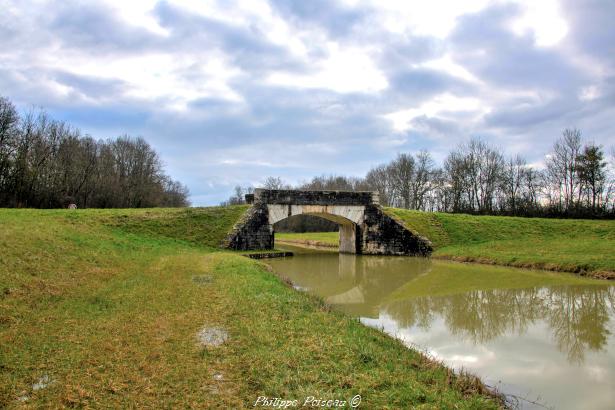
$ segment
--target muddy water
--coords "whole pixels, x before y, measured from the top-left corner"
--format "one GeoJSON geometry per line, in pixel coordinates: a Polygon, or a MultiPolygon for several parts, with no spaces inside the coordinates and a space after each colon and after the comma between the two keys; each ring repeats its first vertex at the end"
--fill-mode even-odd
{"type": "Polygon", "coordinates": [[[296,256],[268,261],[279,275],[290,278],[296,287],[319,295],[336,308],[361,319],[364,324],[378,328],[400,339],[409,346],[418,347],[456,369],[465,369],[480,376],[486,383],[518,399],[521,408],[542,408],[531,402],[559,409],[615,409],[615,288],[612,283],[580,279],[573,275],[480,265],[462,264],[418,258],[342,255],[330,252],[302,252],[300,248],[292,248],[296,256]]]}

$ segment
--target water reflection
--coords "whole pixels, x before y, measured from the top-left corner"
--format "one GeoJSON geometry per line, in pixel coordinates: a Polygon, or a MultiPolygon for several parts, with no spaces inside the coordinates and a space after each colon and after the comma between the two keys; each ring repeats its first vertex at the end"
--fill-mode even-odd
{"type": "Polygon", "coordinates": [[[418,259],[409,267],[405,258],[395,258],[374,256],[369,258],[337,253],[317,254],[299,254],[294,257],[272,260],[271,264],[277,271],[290,278],[295,283],[303,288],[316,291],[327,303],[340,306],[346,312],[354,316],[377,318],[379,314],[383,298],[402,286],[411,278],[424,274],[430,270],[431,262],[426,259],[418,259]]]}
{"type": "Polygon", "coordinates": [[[303,288],[319,295],[338,309],[360,318],[363,323],[382,329],[406,342],[426,349],[455,368],[463,367],[490,381],[504,381],[503,391],[520,395],[533,394],[540,395],[545,403],[561,408],[612,408],[615,398],[615,286],[603,282],[586,280],[575,276],[488,266],[458,264],[418,258],[359,256],[328,254],[299,254],[294,257],[271,261],[274,270],[303,288]]]}
{"type": "Polygon", "coordinates": [[[448,296],[420,297],[392,302],[383,305],[381,310],[397,322],[400,328],[408,328],[416,326],[427,331],[436,317],[442,317],[451,334],[470,341],[475,344],[483,344],[506,333],[521,335],[525,334],[530,326],[542,319],[547,323],[558,350],[566,354],[569,361],[578,365],[584,360],[584,350],[600,351],[604,349],[611,331],[609,327],[609,318],[615,311],[615,287],[606,287],[569,285],[548,288],[476,290],[448,296]]]}

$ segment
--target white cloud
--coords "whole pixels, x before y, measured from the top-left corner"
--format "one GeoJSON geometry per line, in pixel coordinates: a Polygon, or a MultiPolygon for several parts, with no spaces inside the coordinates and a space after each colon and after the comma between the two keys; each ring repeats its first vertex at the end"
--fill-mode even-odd
{"type": "Polygon", "coordinates": [[[382,28],[396,34],[411,34],[445,38],[455,27],[457,18],[465,14],[478,12],[487,6],[492,0],[467,0],[461,1],[439,0],[421,1],[387,0],[360,0],[356,1],[343,1],[347,6],[358,7],[371,7],[382,28]]]}
{"type": "Polygon", "coordinates": [[[482,115],[489,112],[489,108],[484,106],[482,102],[478,99],[473,97],[458,97],[447,93],[443,93],[427,101],[417,107],[396,111],[383,116],[391,122],[393,129],[397,132],[403,132],[412,128],[412,120],[421,116],[431,117],[448,118],[453,114],[462,112],[473,114],[474,119],[478,119],[482,115]]]}
{"type": "Polygon", "coordinates": [[[129,1],[119,0],[104,0],[108,5],[115,10],[118,15],[122,17],[125,23],[144,28],[151,32],[165,36],[169,36],[169,31],[161,26],[158,23],[152,14],[152,11],[159,0],[133,0],[129,1]]]}
{"type": "Polygon", "coordinates": [[[306,89],[315,88],[328,89],[340,93],[361,92],[370,93],[382,91],[388,87],[388,80],[371,59],[367,50],[355,47],[342,48],[336,43],[332,42],[327,45],[329,52],[327,57],[319,61],[314,61],[314,67],[310,67],[311,73],[307,74],[300,74],[288,72],[277,72],[270,75],[267,79],[269,84],[306,89]]]}
{"type": "Polygon", "coordinates": [[[119,80],[125,84],[123,94],[124,98],[148,101],[162,100],[167,107],[177,110],[183,110],[192,101],[202,98],[212,98],[236,102],[242,102],[244,98],[229,86],[228,81],[242,74],[240,70],[229,65],[223,55],[211,53],[205,58],[195,55],[178,58],[172,54],[162,53],[139,54],[134,56],[100,56],[99,57],[70,55],[60,52],[48,57],[48,67],[78,75],[98,77],[102,79],[119,80]]]}
{"type": "Polygon", "coordinates": [[[445,55],[445,56],[419,64],[413,66],[417,68],[427,68],[432,69],[446,73],[454,77],[456,77],[472,83],[481,83],[481,81],[464,67],[461,65],[453,61],[450,55],[445,55]]]}
{"type": "Polygon", "coordinates": [[[595,85],[591,85],[589,86],[583,87],[580,91],[578,96],[581,101],[590,101],[594,100],[600,96],[600,92],[599,88],[595,85]]]}
{"type": "Polygon", "coordinates": [[[342,0],[348,7],[372,7],[377,21],[385,30],[398,34],[408,34],[430,36],[442,39],[446,38],[456,26],[457,20],[461,16],[478,12],[493,4],[500,3],[511,3],[520,5],[523,11],[522,15],[511,22],[511,28],[517,35],[522,35],[530,31],[534,34],[536,45],[541,46],[552,46],[560,42],[568,32],[568,24],[561,14],[558,0],[466,0],[462,1],[448,0],[414,1],[392,0],[342,0]]]}
{"type": "Polygon", "coordinates": [[[273,11],[266,0],[234,1],[226,1],[175,0],[173,4],[196,14],[201,15],[238,27],[253,27],[273,44],[284,47],[296,56],[307,57],[309,47],[305,43],[311,40],[306,38],[315,34],[313,33],[304,33],[292,26],[273,11]]]}
{"type": "Polygon", "coordinates": [[[568,25],[560,12],[558,0],[516,0],[515,2],[520,4],[524,10],[523,15],[512,22],[512,31],[518,35],[523,35],[529,31],[534,34],[536,45],[545,47],[557,45],[566,35],[568,31],[568,25]]]}

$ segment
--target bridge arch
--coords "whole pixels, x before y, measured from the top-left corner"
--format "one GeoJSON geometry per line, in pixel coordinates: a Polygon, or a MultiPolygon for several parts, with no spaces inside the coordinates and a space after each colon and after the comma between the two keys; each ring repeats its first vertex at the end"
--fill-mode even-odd
{"type": "Polygon", "coordinates": [[[264,249],[272,249],[274,245],[274,224],[294,215],[312,215],[328,219],[338,224],[340,228],[340,252],[389,255],[429,255],[432,250],[431,244],[426,238],[420,237],[386,214],[380,206],[377,192],[328,191],[277,190],[256,189],[253,195],[246,195],[247,202],[253,204],[242,220],[236,225],[223,244],[224,247],[241,250],[264,249]]]}
{"type": "Polygon", "coordinates": [[[268,212],[269,224],[273,227],[275,223],[282,221],[290,217],[301,215],[307,215],[316,216],[336,223],[339,227],[339,251],[342,253],[361,253],[359,240],[360,226],[364,219],[364,206],[348,205],[344,206],[336,205],[292,205],[274,204],[268,206],[268,212]]]}

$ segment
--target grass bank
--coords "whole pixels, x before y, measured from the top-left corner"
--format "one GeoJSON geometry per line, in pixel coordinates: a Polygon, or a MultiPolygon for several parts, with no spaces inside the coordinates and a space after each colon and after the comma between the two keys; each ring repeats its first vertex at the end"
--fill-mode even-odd
{"type": "Polygon", "coordinates": [[[456,377],[451,372],[391,338],[354,320],[330,310],[319,300],[295,291],[266,270],[265,265],[231,252],[222,252],[215,248],[246,208],[236,207],[182,210],[48,211],[0,209],[0,407],[41,407],[234,408],[251,407],[259,396],[298,399],[301,405],[305,398],[347,400],[360,393],[363,408],[496,408],[499,404],[480,392],[481,387],[470,379],[456,377]],[[226,341],[218,346],[201,345],[196,335],[205,329],[205,336],[226,335],[226,341]]]}
{"type": "MultiPolygon", "coordinates": [[[[385,212],[415,232],[430,239],[435,247],[434,257],[465,262],[473,262],[558,271],[572,272],[599,278],[615,278],[615,221],[531,218],[488,216],[475,216],[462,214],[431,213],[392,208],[385,208],[385,212]]],[[[307,241],[337,244],[339,233],[323,232],[324,233],[280,234],[276,236],[283,240],[288,237],[297,245],[307,241]]]]}
{"type": "Polygon", "coordinates": [[[436,249],[433,256],[460,261],[476,262],[520,267],[572,272],[599,278],[615,278],[615,220],[587,220],[481,216],[461,214],[429,213],[389,208],[385,211],[419,234],[429,237],[436,249]]]}

